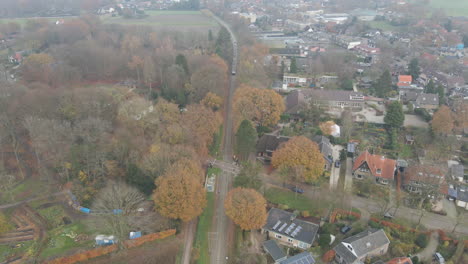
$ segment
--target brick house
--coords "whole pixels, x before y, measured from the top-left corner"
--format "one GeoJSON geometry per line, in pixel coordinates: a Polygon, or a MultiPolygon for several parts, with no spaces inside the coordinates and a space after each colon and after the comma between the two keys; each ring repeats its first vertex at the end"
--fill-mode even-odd
{"type": "Polygon", "coordinates": [[[413,165],[405,169],[404,173],[402,175],[402,186],[406,191],[420,194],[424,192],[424,191],[428,193],[428,195],[438,196],[440,194],[448,194],[448,186],[445,177],[445,173],[440,167],[436,166],[417,165],[413,165]]]}
{"type": "Polygon", "coordinates": [[[396,160],[386,158],[383,156],[371,154],[368,151],[362,152],[354,162],[353,169],[353,179],[361,179],[372,178],[377,183],[385,185],[393,183],[397,164],[396,160]]]}
{"type": "Polygon", "coordinates": [[[305,250],[311,247],[316,238],[319,227],[318,225],[304,220],[297,219],[295,214],[276,208],[271,208],[268,214],[267,222],[262,229],[262,233],[266,233],[269,239],[273,239],[284,245],[291,247],[298,247],[305,250]]]}

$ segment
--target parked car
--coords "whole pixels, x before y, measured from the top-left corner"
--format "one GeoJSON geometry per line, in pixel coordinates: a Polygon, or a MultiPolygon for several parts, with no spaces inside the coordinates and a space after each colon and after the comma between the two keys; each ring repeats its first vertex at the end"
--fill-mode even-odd
{"type": "Polygon", "coordinates": [[[352,229],[351,226],[346,226],[342,227],[340,231],[342,234],[346,234],[348,232],[352,229]]]}
{"type": "Polygon", "coordinates": [[[437,251],[434,255],[434,261],[435,261],[440,264],[445,264],[445,260],[443,256],[438,252],[437,251]]]}
{"type": "Polygon", "coordinates": [[[300,188],[296,187],[292,187],[291,189],[293,192],[300,193],[300,194],[304,193],[304,190],[300,188]]]}
{"type": "Polygon", "coordinates": [[[339,160],[338,160],[336,161],[335,162],[335,167],[338,168],[339,168],[341,164],[339,160]]]}
{"type": "Polygon", "coordinates": [[[394,217],[391,213],[387,212],[384,214],[384,218],[392,219],[394,217]]]}

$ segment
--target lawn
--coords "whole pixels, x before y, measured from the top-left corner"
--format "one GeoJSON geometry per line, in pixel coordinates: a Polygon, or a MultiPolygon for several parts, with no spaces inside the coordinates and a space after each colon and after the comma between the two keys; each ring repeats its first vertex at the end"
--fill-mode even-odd
{"type": "Polygon", "coordinates": [[[430,6],[437,9],[440,8],[444,9],[447,15],[452,16],[463,16],[468,17],[468,4],[466,0],[430,0],[430,6]]]}
{"type": "Polygon", "coordinates": [[[213,19],[205,15],[199,11],[147,11],[146,13],[147,17],[140,19],[127,19],[119,16],[117,17],[113,17],[109,15],[101,16],[101,20],[106,23],[124,24],[131,25],[147,25],[157,27],[187,27],[191,28],[195,27],[210,28],[217,28],[218,26],[217,22],[213,19]]]}
{"type": "Polygon", "coordinates": [[[34,242],[32,241],[27,241],[25,242],[21,242],[15,245],[18,247],[13,248],[12,249],[10,245],[0,245],[0,262],[4,261],[6,259],[12,256],[19,255],[21,255],[32,246],[34,242]]]}
{"type": "Polygon", "coordinates": [[[280,205],[286,205],[290,209],[302,211],[308,211],[312,215],[316,215],[317,211],[320,209],[319,204],[308,198],[303,195],[299,194],[296,195],[294,192],[274,187],[272,187],[265,191],[265,195],[264,195],[268,202],[280,205]]]}
{"type": "Polygon", "coordinates": [[[385,31],[398,31],[402,28],[400,27],[391,25],[388,21],[369,21],[368,23],[372,28],[379,29],[385,31]]]}
{"type": "Polygon", "coordinates": [[[47,245],[45,249],[41,252],[40,257],[44,259],[52,257],[56,258],[56,257],[64,255],[69,251],[73,249],[82,248],[90,248],[94,244],[94,240],[87,237],[87,239],[77,239],[79,235],[86,236],[89,234],[89,230],[87,228],[83,223],[76,222],[66,226],[62,226],[48,231],[48,237],[50,238],[47,245]]]}
{"type": "Polygon", "coordinates": [[[16,23],[17,23],[23,27],[25,24],[26,26],[27,21],[32,20],[39,19],[43,19],[47,20],[51,22],[54,22],[60,19],[71,19],[69,18],[3,18],[5,19],[0,19],[0,24],[13,22],[16,23]]]}
{"type": "Polygon", "coordinates": [[[37,210],[40,215],[46,219],[50,228],[54,228],[58,227],[63,224],[63,219],[66,215],[64,210],[61,205],[55,205],[53,206],[37,210]]]}
{"type": "Polygon", "coordinates": [[[198,249],[199,255],[197,262],[201,264],[209,263],[209,256],[208,252],[209,242],[209,236],[208,234],[212,226],[212,221],[214,210],[214,200],[215,198],[214,193],[207,193],[207,207],[199,218],[196,235],[194,245],[195,248],[198,249]]]}
{"type": "Polygon", "coordinates": [[[6,203],[10,202],[10,194],[14,199],[15,201],[19,201],[24,200],[33,196],[41,194],[48,193],[48,189],[44,183],[34,178],[30,178],[25,181],[19,184],[14,187],[7,193],[0,193],[0,203],[6,203]]]}

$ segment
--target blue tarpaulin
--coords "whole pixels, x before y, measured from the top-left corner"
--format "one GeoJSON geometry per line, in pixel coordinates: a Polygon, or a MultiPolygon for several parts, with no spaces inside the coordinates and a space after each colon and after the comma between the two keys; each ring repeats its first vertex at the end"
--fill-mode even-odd
{"type": "Polygon", "coordinates": [[[88,215],[91,211],[89,208],[81,207],[80,206],[80,211],[84,213],[88,213],[88,215]]]}
{"type": "Polygon", "coordinates": [[[139,232],[130,232],[129,238],[131,239],[135,239],[140,237],[142,236],[141,231],[137,231],[139,232]]]}
{"type": "Polygon", "coordinates": [[[124,211],[121,209],[113,209],[113,214],[118,215],[116,214],[120,214],[124,211]]]}

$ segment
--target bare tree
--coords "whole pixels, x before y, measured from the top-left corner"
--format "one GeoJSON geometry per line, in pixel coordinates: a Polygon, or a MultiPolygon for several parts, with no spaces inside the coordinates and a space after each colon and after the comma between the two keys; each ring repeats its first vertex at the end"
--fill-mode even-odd
{"type": "Polygon", "coordinates": [[[145,196],[135,188],[122,182],[117,182],[109,181],[107,185],[98,194],[92,206],[92,211],[100,215],[93,219],[95,225],[100,230],[116,237],[119,244],[122,246],[122,242],[128,239],[129,232],[135,231],[145,225],[140,226],[142,220],[148,219],[147,215],[140,215],[138,210],[142,205],[145,200],[145,196]]]}

